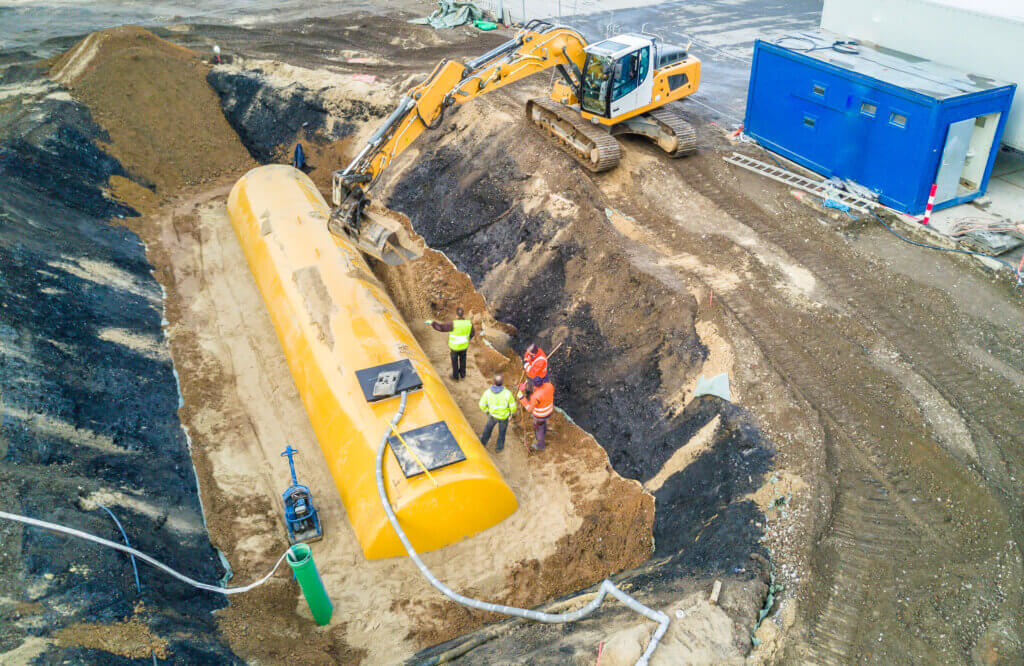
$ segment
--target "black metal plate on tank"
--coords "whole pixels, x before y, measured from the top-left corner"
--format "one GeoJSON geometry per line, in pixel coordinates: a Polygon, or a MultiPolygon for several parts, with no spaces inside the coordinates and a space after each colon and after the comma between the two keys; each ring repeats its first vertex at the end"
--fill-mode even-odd
{"type": "Polygon", "coordinates": [[[422,388],[422,381],[407,358],[402,360],[393,362],[356,371],[356,376],[365,398],[369,403],[388,399],[395,396],[373,396],[373,390],[378,376],[381,372],[394,371],[402,371],[394,395],[399,395],[403,391],[414,391],[422,388]]]}
{"type": "Polygon", "coordinates": [[[423,466],[431,471],[467,459],[444,421],[434,423],[401,433],[402,438],[417,457],[412,456],[399,439],[393,435],[388,438],[388,442],[406,477],[410,478],[423,473],[423,466]]]}

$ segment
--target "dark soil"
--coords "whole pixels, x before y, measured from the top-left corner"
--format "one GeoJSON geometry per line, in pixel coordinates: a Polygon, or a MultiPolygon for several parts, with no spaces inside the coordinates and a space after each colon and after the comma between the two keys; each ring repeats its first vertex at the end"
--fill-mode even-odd
{"type": "MultiPolygon", "coordinates": [[[[36,94],[9,98],[0,109],[0,381],[3,415],[0,427],[0,503],[6,510],[72,526],[120,542],[121,534],[105,512],[87,499],[95,492],[113,492],[132,497],[152,509],[144,512],[112,502],[109,507],[122,521],[131,544],[194,578],[214,582],[225,573],[205,534],[188,445],[177,416],[178,390],[162,333],[161,293],[138,237],[123,226],[106,221],[134,215],[134,210],[106,198],[102,190],[110,176],[127,174],[122,164],[97,146],[108,139],[82,105],[36,94]],[[154,341],[155,356],[103,338],[100,333],[111,330],[154,341]],[[173,512],[176,521],[195,526],[194,530],[175,529],[167,520],[173,512]]],[[[0,652],[9,651],[28,637],[62,637],[40,657],[44,663],[127,663],[123,645],[94,646],[95,627],[137,617],[167,653],[183,663],[230,663],[235,660],[218,637],[211,612],[225,604],[221,596],[197,592],[140,563],[141,593],[136,591],[130,564],[122,554],[53,533],[0,523],[3,545],[0,563],[0,652]],[[89,648],[76,648],[75,635],[89,648]]],[[[7,70],[3,79],[28,81],[32,69],[7,70]]]]}
{"type": "Polygon", "coordinates": [[[206,76],[210,86],[218,93],[225,116],[253,158],[263,163],[274,161],[289,161],[291,157],[280,154],[295,137],[307,141],[312,140],[322,143],[328,140],[338,140],[350,133],[353,126],[349,123],[328,132],[325,127],[329,113],[322,103],[317,103],[315,94],[299,85],[293,90],[269,94],[258,70],[235,72],[214,69],[206,76]]]}

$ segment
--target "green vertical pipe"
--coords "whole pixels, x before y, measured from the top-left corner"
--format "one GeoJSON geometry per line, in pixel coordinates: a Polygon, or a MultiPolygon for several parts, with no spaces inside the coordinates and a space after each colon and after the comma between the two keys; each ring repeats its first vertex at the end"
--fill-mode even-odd
{"type": "Polygon", "coordinates": [[[303,593],[311,611],[314,620],[317,624],[322,626],[329,623],[333,612],[333,606],[327,594],[311,554],[310,547],[306,544],[301,544],[292,545],[287,554],[287,560],[303,593]]]}

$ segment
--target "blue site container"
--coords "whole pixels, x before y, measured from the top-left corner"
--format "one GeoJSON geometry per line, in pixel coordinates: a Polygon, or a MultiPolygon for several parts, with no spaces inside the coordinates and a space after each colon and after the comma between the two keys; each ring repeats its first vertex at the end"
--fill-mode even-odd
{"type": "Polygon", "coordinates": [[[938,185],[935,208],[947,207],[982,196],[986,188],[1016,86],[896,52],[842,41],[843,37],[820,31],[790,35],[771,43],[759,40],[755,44],[745,119],[745,132],[764,146],[820,174],[850,179],[878,193],[880,202],[911,215],[923,213],[933,182],[938,185]]]}

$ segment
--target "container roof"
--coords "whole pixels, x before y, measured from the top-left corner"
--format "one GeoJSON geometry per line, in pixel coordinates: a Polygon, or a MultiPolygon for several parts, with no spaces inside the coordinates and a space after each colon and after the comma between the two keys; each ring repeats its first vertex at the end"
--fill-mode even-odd
{"type": "Polygon", "coordinates": [[[990,77],[969,73],[901,52],[865,43],[843,44],[848,38],[821,30],[791,33],[774,41],[775,45],[790,51],[804,55],[935,99],[944,99],[998,88],[1011,84],[990,77]]]}

